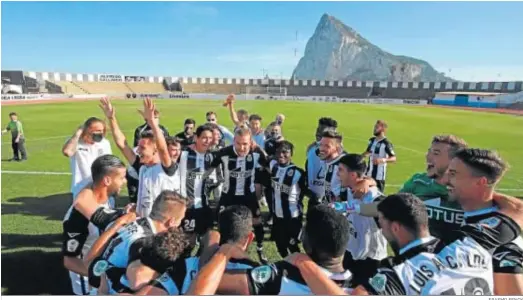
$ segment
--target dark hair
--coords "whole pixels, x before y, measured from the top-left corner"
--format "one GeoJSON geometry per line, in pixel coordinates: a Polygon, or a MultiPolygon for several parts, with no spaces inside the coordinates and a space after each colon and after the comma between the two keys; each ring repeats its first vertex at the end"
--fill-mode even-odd
{"type": "Polygon", "coordinates": [[[436,143],[445,144],[450,146],[449,153],[449,158],[453,158],[457,152],[468,147],[466,141],[461,138],[454,135],[437,135],[435,136],[434,136],[431,143],[433,144],[436,143]]]}
{"type": "Polygon", "coordinates": [[[217,116],[217,114],[213,111],[209,111],[206,113],[206,117],[211,116],[209,115],[213,115],[217,116]]]}
{"type": "Polygon", "coordinates": [[[111,173],[116,169],[121,168],[126,168],[125,164],[116,156],[111,154],[107,154],[98,157],[91,165],[91,171],[93,183],[97,183],[101,180],[106,176],[111,173]]]}
{"type": "MultiPolygon", "coordinates": [[[[102,123],[104,126],[104,134],[105,132],[105,122],[103,120],[96,117],[90,117],[83,123],[84,128],[89,128],[92,124],[97,123],[102,123]]],[[[83,135],[86,135],[87,133],[87,131],[84,131],[83,135]]]]}
{"type": "Polygon", "coordinates": [[[341,134],[336,131],[332,129],[328,129],[324,131],[323,131],[321,135],[322,138],[331,138],[335,139],[339,142],[343,141],[341,140],[343,139],[341,134]]]}
{"type": "Polygon", "coordinates": [[[197,137],[200,137],[203,132],[206,131],[210,131],[212,135],[213,131],[213,127],[206,124],[205,125],[201,125],[197,127],[196,134],[197,137]]]}
{"type": "Polygon", "coordinates": [[[155,141],[155,138],[153,132],[151,130],[147,130],[143,132],[140,135],[140,139],[149,139],[153,141],[155,141]]]}
{"type": "Polygon", "coordinates": [[[196,123],[194,119],[189,118],[185,120],[184,125],[187,125],[191,124],[195,125],[196,123]]]}
{"type": "Polygon", "coordinates": [[[329,117],[323,117],[318,120],[318,126],[330,127],[337,128],[338,124],[337,121],[329,117]]]}
{"type": "Polygon", "coordinates": [[[237,112],[237,114],[239,114],[248,115],[248,114],[247,110],[243,109],[239,109],[237,112]]]}
{"type": "Polygon", "coordinates": [[[180,140],[179,142],[176,138],[177,137],[172,137],[170,136],[165,139],[166,141],[167,146],[175,145],[173,146],[179,145],[181,146],[180,140]]]}
{"type": "Polygon", "coordinates": [[[346,154],[340,158],[339,162],[345,166],[351,171],[357,173],[359,177],[363,176],[367,168],[365,156],[358,154],[346,154]]]}
{"type": "Polygon", "coordinates": [[[333,209],[325,205],[318,205],[308,210],[306,219],[305,232],[310,245],[312,245],[314,250],[319,254],[333,258],[339,257],[343,255],[350,237],[350,224],[346,217],[333,209]]]}
{"type": "Polygon", "coordinates": [[[9,115],[10,117],[13,116],[17,116],[17,113],[15,112],[11,112],[9,115]]]}
{"type": "Polygon", "coordinates": [[[470,168],[473,175],[477,177],[486,177],[489,184],[496,184],[503,176],[508,167],[507,163],[501,158],[497,152],[485,149],[471,148],[467,149],[462,149],[455,154],[455,157],[459,159],[470,168]]]}
{"type": "Polygon", "coordinates": [[[426,207],[423,201],[413,194],[407,193],[397,193],[386,197],[378,204],[377,208],[384,218],[392,222],[396,222],[402,225],[415,236],[419,236],[423,229],[428,229],[428,216],[426,207]]]}
{"type": "Polygon", "coordinates": [[[276,144],[276,151],[280,150],[279,149],[284,147],[289,149],[291,153],[291,157],[294,153],[294,145],[290,142],[286,140],[282,140],[284,141],[278,141],[276,144]]]}
{"type": "Polygon", "coordinates": [[[144,246],[140,259],[143,264],[153,269],[159,273],[163,273],[167,269],[173,265],[180,257],[189,244],[189,241],[181,228],[170,228],[168,231],[157,234],[149,238],[152,239],[149,245],[144,246]]]}
{"type": "Polygon", "coordinates": [[[174,204],[183,205],[187,207],[190,206],[190,201],[178,193],[174,191],[168,190],[164,190],[155,198],[149,217],[154,220],[162,221],[166,218],[166,214],[170,214],[169,205],[174,204]]]}
{"type": "Polygon", "coordinates": [[[256,120],[258,121],[262,121],[262,117],[261,116],[257,114],[252,114],[254,115],[250,115],[249,120],[250,121],[256,120]]]}
{"type": "Polygon", "coordinates": [[[240,205],[233,205],[228,207],[220,213],[219,218],[219,222],[220,244],[229,243],[237,243],[245,239],[249,234],[252,230],[252,214],[250,210],[246,206],[240,205]]]}

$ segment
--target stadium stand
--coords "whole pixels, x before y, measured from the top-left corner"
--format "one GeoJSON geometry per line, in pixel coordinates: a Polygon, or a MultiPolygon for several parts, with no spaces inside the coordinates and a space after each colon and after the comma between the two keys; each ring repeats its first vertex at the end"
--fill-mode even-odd
{"type": "Polygon", "coordinates": [[[90,94],[106,94],[110,95],[114,94],[117,95],[121,95],[127,93],[132,93],[128,86],[127,86],[122,82],[73,82],[81,88],[88,92],[90,94]]]}
{"type": "Polygon", "coordinates": [[[163,84],[161,83],[135,82],[126,82],[125,85],[134,93],[162,93],[166,92],[166,89],[165,89],[163,84]]]}
{"type": "Polygon", "coordinates": [[[58,82],[54,82],[58,85],[61,86],[62,90],[63,93],[70,94],[89,94],[89,92],[81,87],[77,84],[73,82],[67,81],[60,81],[58,82]]]}

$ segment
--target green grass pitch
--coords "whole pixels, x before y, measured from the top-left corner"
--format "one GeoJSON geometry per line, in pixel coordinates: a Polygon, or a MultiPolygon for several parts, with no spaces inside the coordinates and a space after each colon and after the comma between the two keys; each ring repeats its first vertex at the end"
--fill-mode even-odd
{"type": "MultiPolygon", "coordinates": [[[[62,266],[60,253],[61,221],[69,205],[68,193],[71,179],[70,175],[14,174],[5,171],[42,172],[70,172],[68,159],[61,155],[61,148],[64,142],[87,117],[94,116],[103,116],[96,102],[58,103],[37,105],[3,106],[2,126],[6,126],[9,111],[16,111],[24,125],[29,160],[25,162],[5,162],[12,157],[9,134],[2,137],[2,196],[1,200],[2,220],[2,294],[69,294],[68,276],[62,266]]],[[[515,116],[432,107],[349,104],[239,101],[236,108],[245,108],[251,113],[257,113],[264,117],[263,124],[268,124],[279,111],[287,116],[283,129],[285,137],[294,143],[297,149],[294,158],[295,163],[303,166],[305,158],[305,148],[313,139],[318,117],[329,116],[336,118],[340,124],[339,129],[344,135],[344,147],[350,152],[362,153],[377,118],[387,120],[389,124],[388,136],[394,145],[399,161],[389,167],[386,193],[396,192],[398,187],[414,173],[424,171],[425,153],[433,135],[445,133],[457,134],[467,140],[471,146],[495,149],[510,163],[511,168],[498,187],[506,193],[517,196],[523,196],[523,161],[521,149],[523,145],[523,118],[515,116]]],[[[210,110],[217,111],[220,123],[232,128],[227,109],[218,101],[158,100],[157,106],[161,112],[161,123],[173,134],[182,130],[184,118],[194,118],[200,125],[205,119],[205,112],[210,110]]],[[[136,100],[114,101],[119,122],[130,141],[135,127],[144,122],[135,109],[141,108],[141,101],[136,100]]],[[[267,242],[265,248],[268,256],[272,261],[280,259],[272,242],[267,242]]],[[[121,156],[118,150],[113,143],[113,151],[121,156]]]]}

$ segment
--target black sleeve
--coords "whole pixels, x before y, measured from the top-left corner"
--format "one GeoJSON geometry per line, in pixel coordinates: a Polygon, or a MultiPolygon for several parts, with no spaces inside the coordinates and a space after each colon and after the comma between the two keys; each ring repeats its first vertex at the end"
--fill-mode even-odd
{"type": "Polygon", "coordinates": [[[494,253],[493,258],[494,273],[517,274],[523,274],[523,250],[514,243],[510,243],[501,246],[496,249],[494,253]]]}
{"type": "Polygon", "coordinates": [[[134,137],[133,146],[134,147],[138,146],[138,144],[140,137],[140,132],[141,126],[140,126],[136,128],[134,133],[134,137]]]}
{"type": "Polygon", "coordinates": [[[370,138],[368,144],[367,149],[366,147],[366,152],[370,152],[371,151],[372,143],[373,145],[374,138],[370,138]]]}
{"type": "Polygon", "coordinates": [[[282,278],[282,274],[278,271],[278,267],[274,264],[269,265],[265,265],[259,266],[255,268],[247,270],[248,274],[247,275],[249,285],[250,295],[278,295],[280,291],[282,278]]]}
{"type": "Polygon", "coordinates": [[[219,150],[212,153],[213,158],[210,165],[212,169],[213,168],[216,168],[222,164],[222,157],[226,155],[227,155],[228,152],[231,146],[228,147],[224,148],[223,148],[219,150]]]}
{"type": "Polygon", "coordinates": [[[393,157],[396,156],[394,150],[393,144],[388,141],[387,141],[385,149],[386,152],[389,157],[393,157]]]}
{"type": "Polygon", "coordinates": [[[163,133],[165,138],[169,137],[169,133],[168,131],[164,126],[160,125],[160,129],[161,129],[163,133]]]}
{"type": "Polygon", "coordinates": [[[122,209],[114,209],[102,207],[99,207],[93,214],[91,217],[90,222],[92,223],[101,230],[104,231],[108,226],[109,225],[121,216],[125,214],[125,211],[122,209]]]}
{"type": "Polygon", "coordinates": [[[406,295],[406,292],[400,279],[394,270],[387,268],[380,268],[374,276],[367,281],[362,284],[362,285],[369,294],[374,295],[391,296],[406,295]]]}
{"type": "Polygon", "coordinates": [[[150,247],[152,244],[152,238],[151,236],[148,236],[140,238],[133,242],[129,249],[129,263],[135,260],[140,259],[142,251],[145,247],[150,247]]]}
{"type": "Polygon", "coordinates": [[[87,226],[83,226],[74,220],[68,220],[63,223],[63,234],[62,255],[70,257],[75,257],[79,256],[82,252],[83,247],[86,241],[89,234],[87,226]]]}
{"type": "Polygon", "coordinates": [[[143,163],[140,162],[140,159],[137,155],[135,159],[135,160],[132,164],[132,168],[137,172],[135,173],[139,174],[140,169],[143,164],[143,163]]]}
{"type": "Polygon", "coordinates": [[[173,161],[172,161],[170,166],[168,167],[162,166],[163,171],[169,176],[173,176],[178,168],[178,166],[177,162],[173,161]]]}
{"type": "Polygon", "coordinates": [[[309,192],[307,180],[305,171],[301,169],[297,168],[297,172],[298,170],[300,174],[300,177],[298,181],[298,185],[300,189],[300,191],[299,200],[302,201],[305,195],[310,196],[310,192],[309,192]]]}
{"type": "Polygon", "coordinates": [[[263,168],[268,168],[270,162],[267,156],[264,152],[257,148],[255,151],[259,154],[258,164],[263,168]]]}
{"type": "Polygon", "coordinates": [[[472,238],[484,248],[489,251],[493,251],[500,246],[511,242],[521,234],[521,229],[513,220],[506,216],[499,213],[495,215],[484,219],[474,224],[466,224],[459,228],[459,232],[465,236],[472,238]]]}

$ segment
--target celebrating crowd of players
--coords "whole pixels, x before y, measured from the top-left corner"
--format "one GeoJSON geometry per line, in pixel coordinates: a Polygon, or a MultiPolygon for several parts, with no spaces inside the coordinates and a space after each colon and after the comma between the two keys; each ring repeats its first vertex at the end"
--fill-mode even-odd
{"type": "Polygon", "coordinates": [[[176,295],[228,294],[256,295],[338,295],[343,294],[366,295],[523,295],[523,240],[520,236],[523,223],[523,201],[494,191],[508,166],[494,151],[468,147],[464,140],[452,135],[434,136],[426,156],[427,170],[410,178],[397,194],[384,195],[387,163],[397,161],[393,146],[386,136],[388,124],[381,119],[375,123],[373,136],[362,153],[354,154],[344,150],[337,121],[326,117],[319,119],[315,140],[306,150],[305,170],[293,163],[294,145],[283,137],[281,127],[285,119],[280,113],[264,131],[261,116],[234,109],[234,96],[230,95],[225,103],[236,126],[232,132],[218,123],[216,112],[207,112],[205,125],[196,126],[194,119],[184,120],[184,131],[172,137],[159,122],[159,114],[152,99],[145,99],[140,113],[146,122],[135,130],[134,148],[130,146],[119,125],[115,108],[106,97],[99,102],[116,145],[127,161],[127,165],[112,154],[106,135],[105,121],[90,117],[63,146],[63,154],[70,158],[73,179],[71,189],[74,200],[63,221],[63,245],[64,267],[69,270],[74,294],[80,295],[95,294],[176,295]],[[264,254],[264,222],[272,229],[271,236],[282,259],[270,262],[264,254]],[[115,208],[115,199],[127,182],[130,203],[122,208],[115,208]],[[245,251],[254,240],[259,261],[251,260],[245,251]],[[269,207],[269,218],[263,221],[260,206],[269,207]],[[309,200],[306,213],[303,202],[305,197],[309,200]],[[394,251],[393,257],[388,255],[389,246],[394,251]]]}

